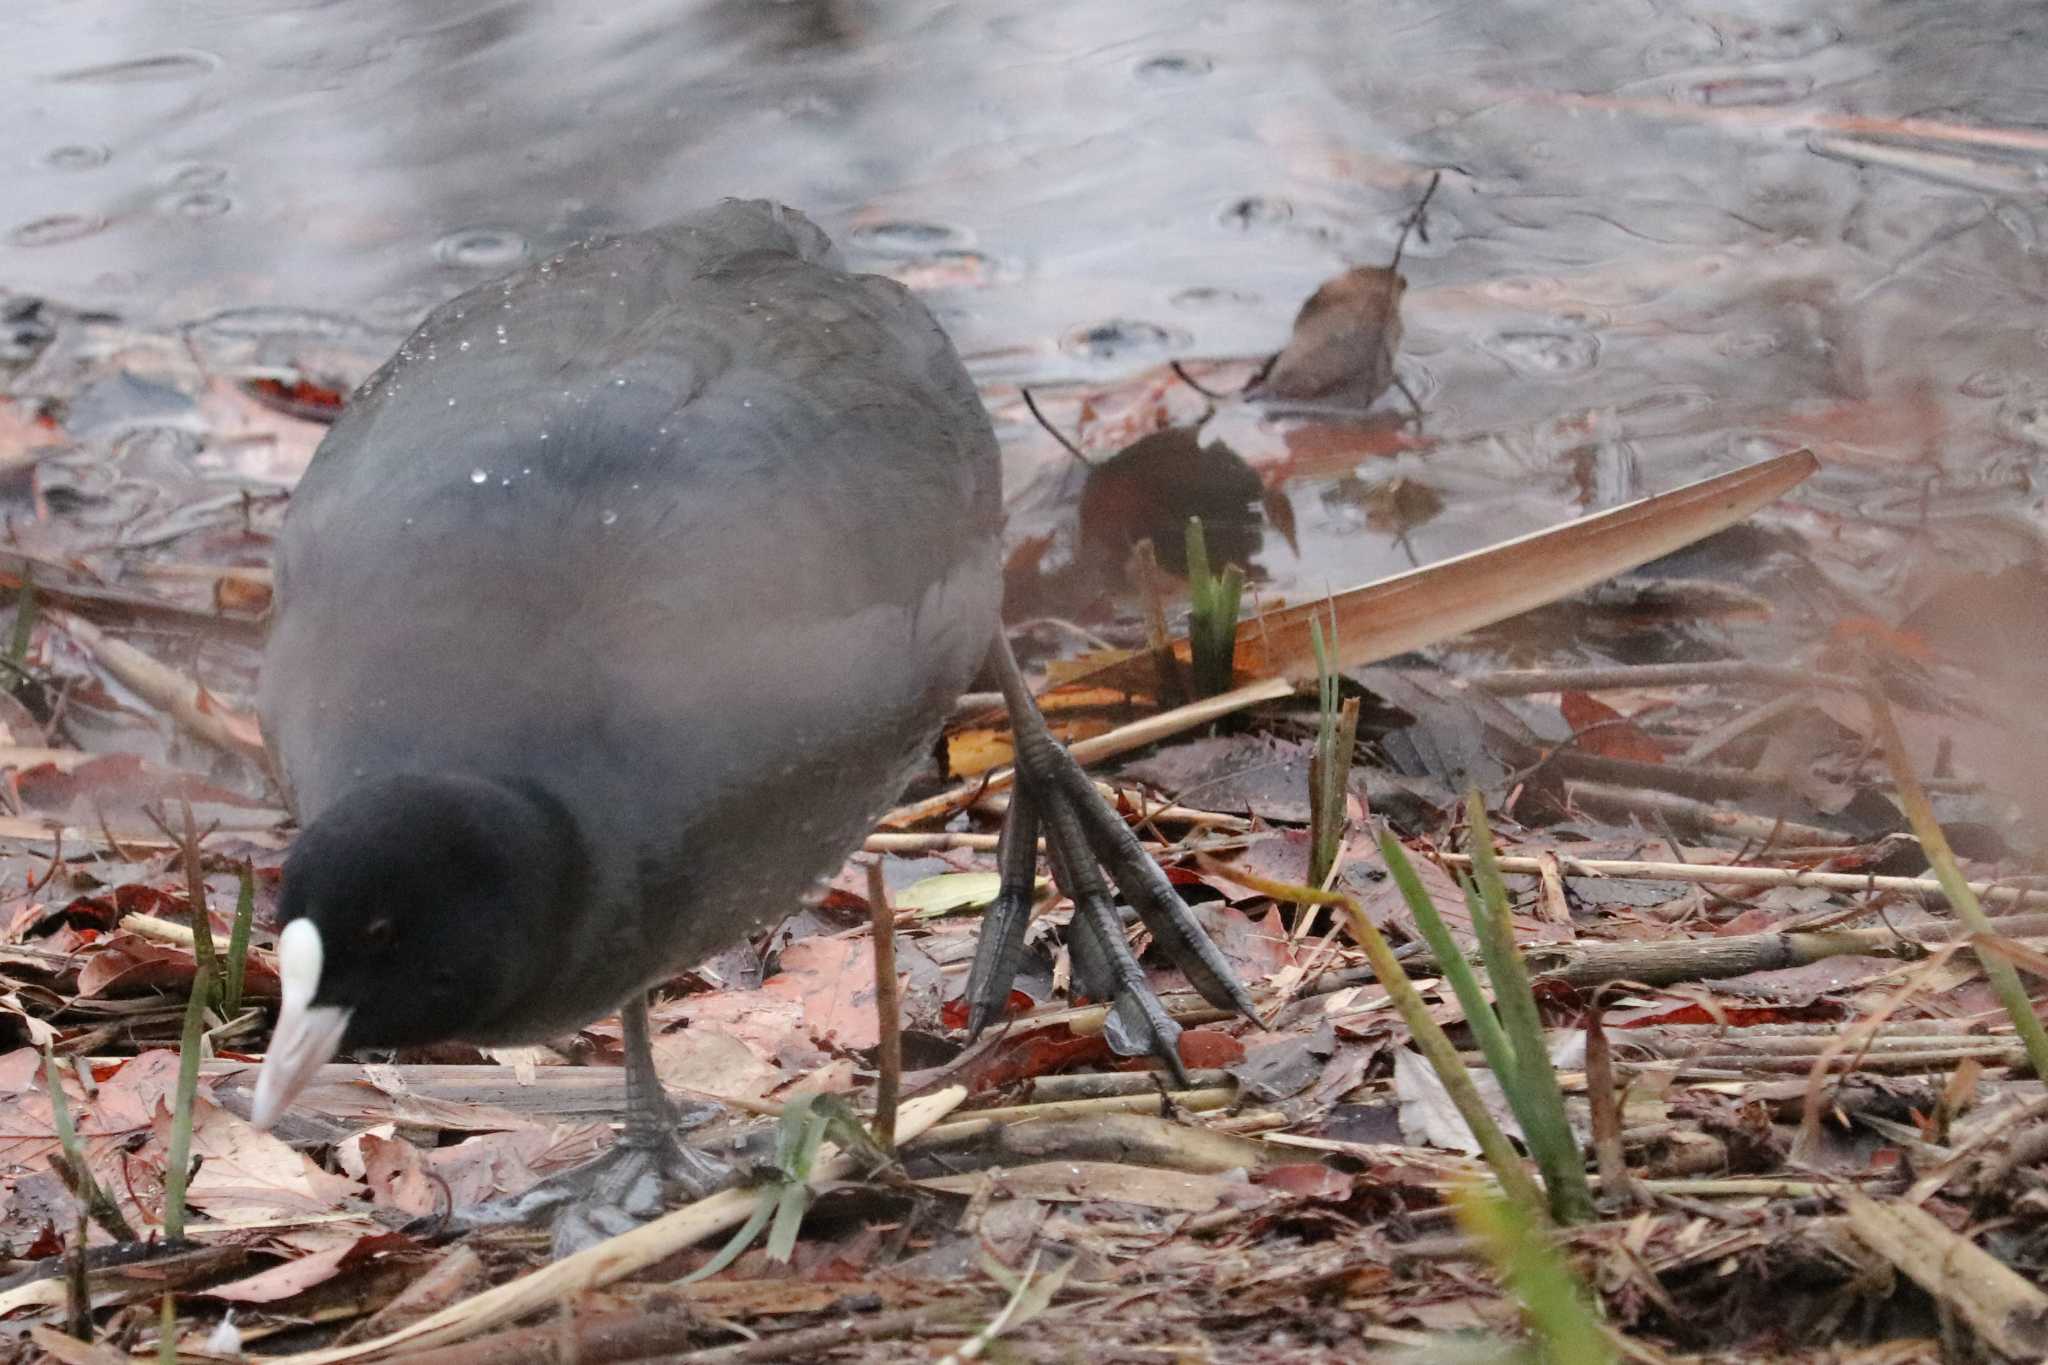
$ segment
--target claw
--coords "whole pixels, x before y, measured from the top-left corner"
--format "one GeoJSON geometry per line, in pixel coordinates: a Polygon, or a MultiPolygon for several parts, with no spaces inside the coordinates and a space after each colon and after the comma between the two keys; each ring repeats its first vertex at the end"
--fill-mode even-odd
{"type": "Polygon", "coordinates": [[[1113,1048],[1129,1056],[1148,1051],[1165,1063],[1183,1085],[1188,1080],[1176,1046],[1181,1032],[1150,987],[1127,939],[1103,878],[1072,810],[1057,802],[1045,811],[1049,855],[1055,879],[1075,904],[1070,944],[1075,970],[1089,994],[1111,1006],[1105,1027],[1113,1048]]]}
{"type": "Polygon", "coordinates": [[[966,995],[969,1013],[967,1028],[970,1038],[976,1038],[988,1024],[1000,1016],[1023,959],[1025,935],[1035,897],[1036,852],[1039,824],[1035,804],[1021,784],[1015,785],[999,842],[998,857],[1000,878],[997,898],[984,914],[966,995]]]}
{"type": "Polygon", "coordinates": [[[1224,957],[1173,888],[1169,879],[1064,750],[1059,753],[1087,793],[1087,800],[1075,799],[1095,853],[1110,871],[1118,887],[1152,933],[1154,941],[1166,952],[1207,1002],[1217,1008],[1232,1010],[1258,1021],[1254,1003],[1224,957]]]}
{"type": "Polygon", "coordinates": [[[1258,1020],[1249,994],[1160,869],[1071,756],[1052,737],[1027,688],[1005,637],[997,634],[989,658],[1009,708],[1015,740],[1017,780],[1002,843],[1002,890],[987,917],[969,985],[970,1030],[978,1032],[1005,999],[1020,960],[1035,840],[1017,837],[1033,819],[1044,829],[1055,880],[1075,906],[1070,944],[1076,976],[1089,993],[1111,1004],[1107,1033],[1118,1051],[1151,1051],[1185,1083],[1177,1046],[1180,1031],[1148,984],[1124,934],[1103,873],[1105,866],[1158,943],[1208,1002],[1258,1020]]]}

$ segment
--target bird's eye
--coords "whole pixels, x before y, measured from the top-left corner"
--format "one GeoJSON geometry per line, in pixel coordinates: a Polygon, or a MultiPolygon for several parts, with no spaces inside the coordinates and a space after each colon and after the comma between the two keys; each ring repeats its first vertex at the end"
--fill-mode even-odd
{"type": "Polygon", "coordinates": [[[389,946],[395,939],[396,928],[394,920],[386,915],[372,920],[363,928],[361,937],[366,946],[380,948],[389,946]]]}

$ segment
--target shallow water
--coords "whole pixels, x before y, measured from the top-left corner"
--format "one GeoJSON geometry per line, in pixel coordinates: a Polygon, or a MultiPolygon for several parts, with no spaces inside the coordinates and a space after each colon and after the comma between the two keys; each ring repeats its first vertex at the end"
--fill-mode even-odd
{"type": "MultiPolygon", "coordinates": [[[[1766,523],[1793,531],[1834,591],[1903,609],[1929,565],[1990,567],[2035,554],[2048,415],[2043,202],[2048,189],[2048,12],[2027,3],[1421,3],[939,3],[281,4],[271,0],[19,0],[4,21],[0,91],[14,150],[0,239],[0,285],[166,328],[224,312],[304,330],[307,312],[340,316],[371,353],[434,302],[511,264],[595,231],[645,225],[724,193],[769,194],[806,207],[865,265],[923,289],[984,382],[1008,439],[1015,532],[1055,530],[1078,498],[1077,470],[1025,418],[1006,385],[1121,384],[1171,358],[1248,358],[1278,347],[1302,298],[1347,264],[1383,262],[1432,168],[1445,172],[1422,240],[1409,241],[1402,376],[1427,409],[1425,435],[1303,429],[1243,411],[1217,425],[1289,502],[1298,550],[1269,530],[1256,564],[1278,594],[1340,587],[1805,443],[1829,468],[1766,523]]],[[[1047,395],[1055,421],[1077,420],[1077,388],[1047,395]]]]}

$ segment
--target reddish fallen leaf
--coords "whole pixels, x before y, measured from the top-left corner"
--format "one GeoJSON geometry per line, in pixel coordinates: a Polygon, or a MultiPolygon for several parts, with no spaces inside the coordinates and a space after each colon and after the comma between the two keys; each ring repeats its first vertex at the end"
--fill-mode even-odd
{"type": "Polygon", "coordinates": [[[1256,921],[1227,902],[1209,901],[1192,907],[1193,914],[1221,953],[1246,984],[1261,981],[1297,962],[1294,946],[1286,934],[1276,912],[1270,909],[1256,921]]]}
{"type": "Polygon", "coordinates": [[[189,986],[197,968],[190,950],[126,932],[118,932],[91,947],[78,974],[77,992],[83,998],[136,993],[147,990],[172,991],[189,986]]]}
{"type": "MultiPolygon", "coordinates": [[[[134,754],[118,753],[95,756],[64,768],[50,762],[21,770],[16,781],[23,804],[39,810],[64,810],[83,799],[109,804],[116,800],[132,805],[168,800],[186,800],[248,807],[256,804],[242,794],[211,784],[193,774],[155,767],[134,754]]],[[[248,722],[247,735],[255,734],[252,722],[248,722]]],[[[241,724],[231,713],[223,719],[241,724]]]]}
{"type": "Polygon", "coordinates": [[[1256,1171],[1251,1178],[1256,1184],[1291,1196],[1336,1201],[1348,1199],[1352,1195],[1356,1177],[1319,1163],[1301,1162],[1267,1167],[1256,1171]]]}
{"type": "MultiPolygon", "coordinates": [[[[965,995],[960,995],[947,1000],[941,1007],[941,1021],[948,1029],[965,1030],[969,1021],[969,1008],[965,995]]],[[[1024,991],[1012,989],[1000,1014],[1001,1019],[1017,1018],[1034,1008],[1037,1002],[1024,991]]]]}
{"type": "Polygon", "coordinates": [[[1843,1011],[1839,1005],[1824,1003],[1759,1007],[1736,1004],[1731,1000],[1717,999],[1714,1009],[1693,1001],[1673,1001],[1630,1010],[1609,1011],[1603,1015],[1603,1023],[1612,1028],[1638,1028],[1667,1025],[1710,1024],[1736,1029],[1765,1024],[1805,1022],[1830,1022],[1843,1018],[1843,1011]]]}
{"type": "Polygon", "coordinates": [[[331,1279],[340,1272],[342,1262],[353,1249],[353,1243],[344,1243],[323,1251],[284,1262],[250,1276],[205,1290],[208,1297],[241,1303],[270,1303],[292,1298],[331,1279]]]}
{"type": "Polygon", "coordinates": [[[679,1021],[691,1028],[713,1028],[744,1043],[759,1060],[788,1074],[802,1074],[824,1064],[830,1055],[819,1048],[808,1029],[802,1002],[781,992],[729,990],[693,994],[662,1004],[654,1013],[657,1039],[667,1036],[671,1025],[679,1021]]]}
{"type": "Polygon", "coordinates": [[[0,400],[0,468],[26,466],[34,463],[40,453],[65,441],[61,429],[45,415],[16,400],[0,400]]]}
{"type": "Polygon", "coordinates": [[[837,1046],[856,1050],[875,1046],[880,1036],[876,1009],[873,941],[865,935],[843,937],[815,937],[789,946],[781,953],[779,972],[763,984],[764,993],[795,999],[802,1005],[805,1022],[813,1037],[822,1042],[829,1039],[837,1046]]]}
{"type": "Polygon", "coordinates": [[[1291,423],[1281,433],[1284,457],[1252,458],[1270,487],[1308,480],[1355,477],[1360,464],[1368,459],[1393,457],[1409,451],[1431,449],[1435,439],[1413,432],[1404,417],[1385,410],[1360,420],[1331,424],[1310,420],[1291,423]]]}
{"type": "Polygon", "coordinates": [[[27,902],[18,909],[7,930],[7,941],[22,942],[30,938],[47,936],[64,927],[111,931],[123,912],[109,896],[77,897],[67,903],[27,902]]]}
{"type": "Polygon", "coordinates": [[[182,887],[178,893],[144,882],[128,882],[116,887],[113,892],[113,902],[120,915],[141,914],[163,917],[185,914],[189,909],[182,887]]]}
{"type": "Polygon", "coordinates": [[[1245,1046],[1235,1037],[1214,1029],[1199,1028],[1183,1030],[1178,1041],[1177,1051],[1183,1064],[1191,1068],[1221,1068],[1231,1066],[1243,1061],[1246,1054],[1245,1046]]]}
{"type": "Polygon", "coordinates": [[[1839,620],[1830,632],[1831,643],[1853,644],[1896,655],[1922,664],[1935,662],[1936,656],[1923,636],[1914,631],[1903,629],[1872,617],[1854,616],[1839,620]]]}
{"type": "Polygon", "coordinates": [[[458,1207],[520,1193],[556,1172],[583,1166],[607,1149],[613,1137],[607,1124],[562,1124],[482,1134],[426,1154],[430,1167],[440,1177],[458,1207]]]}
{"type": "Polygon", "coordinates": [[[202,1291],[206,1296],[238,1303],[274,1303],[289,1299],[328,1281],[339,1274],[391,1254],[417,1252],[420,1245],[402,1234],[386,1232],[363,1236],[319,1250],[245,1278],[202,1291]]]}
{"type": "Polygon", "coordinates": [[[268,407],[305,421],[331,423],[338,417],[347,396],[340,388],[301,377],[290,381],[268,378],[256,378],[243,381],[240,387],[246,393],[268,407]]]}
{"type": "Polygon", "coordinates": [[[366,1133],[360,1137],[359,1146],[364,1168],[363,1180],[373,1199],[381,1204],[418,1217],[439,1211],[441,1197],[420,1149],[408,1141],[366,1133]]]}
{"type": "Polygon", "coordinates": [[[1100,1033],[1075,1035],[1063,1024],[1029,1030],[1003,1039],[986,1056],[951,1077],[952,1082],[966,1086],[972,1094],[999,1089],[1075,1066],[1103,1064],[1113,1059],[1106,1037],[1100,1033]]]}
{"type": "MultiPolygon", "coordinates": [[[[95,1093],[89,1102],[74,1101],[74,1107],[80,1109],[76,1122],[80,1134],[124,1137],[150,1128],[158,1112],[172,1104],[179,1071],[179,1056],[174,1049],[158,1048],[94,1069],[95,1093]]],[[[211,1101],[211,1088],[203,1081],[197,1094],[211,1101]]]]}
{"type": "Polygon", "coordinates": [[[1605,757],[1654,764],[1663,763],[1664,751],[1651,736],[1613,707],[1585,692],[1565,691],[1561,698],[1561,711],[1574,732],[1574,747],[1583,752],[1605,757]]]}
{"type": "Polygon", "coordinates": [[[816,907],[821,913],[839,918],[843,921],[868,917],[869,908],[863,896],[837,886],[828,885],[817,899],[816,907]]]}
{"type": "Polygon", "coordinates": [[[747,1044],[719,1026],[701,1024],[656,1037],[653,1044],[657,1072],[665,1085],[721,1099],[763,1100],[788,1078],[782,1069],[756,1055],[747,1044]]]}

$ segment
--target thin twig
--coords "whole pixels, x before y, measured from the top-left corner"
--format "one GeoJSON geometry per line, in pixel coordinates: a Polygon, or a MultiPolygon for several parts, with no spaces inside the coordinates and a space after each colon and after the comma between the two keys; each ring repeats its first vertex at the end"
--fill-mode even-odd
{"type": "Polygon", "coordinates": [[[1861,683],[1851,676],[1737,660],[1686,663],[1600,667],[1504,669],[1473,675],[1467,684],[1497,696],[1570,690],[1591,691],[1699,685],[1749,684],[1785,688],[1821,687],[1844,691],[1860,691],[1861,683]]]}
{"type": "Polygon", "coordinates": [[[1398,269],[1406,243],[1411,231],[1424,243],[1428,240],[1424,217],[1428,205],[1438,187],[1442,172],[1434,171],[1423,195],[1405,220],[1392,257],[1387,268],[1391,271],[1398,269]]]}
{"type": "Polygon", "coordinates": [[[1020,386],[1019,392],[1026,407],[1037,422],[1050,435],[1078,462],[1086,469],[1093,470],[1094,465],[1076,444],[1051,424],[1039,408],[1029,388],[1020,386]]]}
{"type": "Polygon", "coordinates": [[[1235,396],[1209,389],[1193,377],[1178,359],[1168,362],[1172,372],[1189,387],[1206,398],[1213,400],[1222,400],[1235,396]]]}
{"type": "MultiPolygon", "coordinates": [[[[1580,859],[1561,852],[1555,856],[1565,875],[1675,881],[1700,884],[1757,887],[1814,887],[1846,892],[1893,891],[1919,896],[1941,895],[1942,887],[1937,879],[1813,871],[1785,868],[1631,860],[1580,859]]],[[[2002,883],[1974,882],[1968,884],[1982,899],[2004,904],[2048,906],[2048,891],[2028,890],[2002,883]]],[[[1531,857],[1500,857],[1501,871],[1519,874],[1541,874],[1542,860],[1531,857]]],[[[1443,852],[1433,855],[1450,867],[1470,865],[1466,855],[1443,852]]]]}
{"type": "Polygon", "coordinates": [[[879,1031],[876,1106],[873,1129],[876,1140],[884,1149],[894,1151],[896,1122],[901,1085],[902,1062],[900,996],[895,960],[894,916],[888,900],[880,855],[867,862],[867,884],[872,926],[879,1031]]]}

